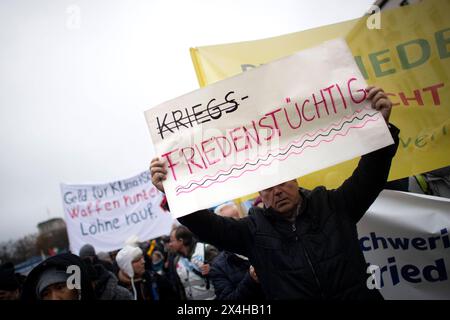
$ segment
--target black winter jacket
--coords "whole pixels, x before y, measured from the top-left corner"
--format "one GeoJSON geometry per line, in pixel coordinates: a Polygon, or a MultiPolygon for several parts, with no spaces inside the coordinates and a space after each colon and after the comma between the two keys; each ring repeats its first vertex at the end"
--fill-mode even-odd
{"type": "Polygon", "coordinates": [[[23,288],[21,299],[25,301],[34,301],[39,300],[36,293],[36,287],[42,273],[47,269],[55,267],[60,270],[67,272],[68,266],[75,265],[80,268],[80,278],[81,292],[80,296],[81,300],[94,300],[96,299],[92,285],[92,281],[88,273],[85,263],[76,255],[69,253],[63,253],[51,257],[47,259],[34,268],[28,275],[23,288]]]}
{"type": "Polygon", "coordinates": [[[104,266],[99,264],[94,266],[96,273],[95,286],[94,290],[96,297],[100,300],[133,300],[133,296],[128,289],[119,285],[117,277],[111,272],[107,270],[104,266]]]}
{"type": "Polygon", "coordinates": [[[232,253],[223,250],[212,262],[210,271],[208,275],[214,287],[217,300],[264,300],[264,295],[260,285],[252,279],[249,272],[250,262],[239,257],[232,253]]]}
{"type": "Polygon", "coordinates": [[[328,190],[323,187],[316,188],[309,193],[299,190],[303,200],[295,223],[291,223],[270,209],[252,208],[248,216],[239,220],[219,216],[204,210],[182,217],[178,219],[203,241],[229,251],[247,256],[255,269],[264,292],[268,299],[383,299],[378,290],[369,290],[365,284],[369,276],[366,272],[366,262],[359,245],[356,224],[381,192],[387,180],[392,158],[395,154],[399,140],[398,136],[399,130],[390,124],[390,131],[394,140],[394,144],[362,156],[357,167],[351,176],[338,189],[328,190]]]}

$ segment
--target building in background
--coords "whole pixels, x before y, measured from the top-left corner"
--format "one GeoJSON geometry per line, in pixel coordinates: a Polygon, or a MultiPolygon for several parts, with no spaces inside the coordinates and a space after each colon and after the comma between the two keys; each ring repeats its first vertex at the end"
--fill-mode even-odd
{"type": "Polygon", "coordinates": [[[66,226],[65,221],[61,218],[53,218],[46,221],[39,223],[37,226],[39,232],[36,243],[37,248],[40,253],[47,256],[52,256],[58,253],[67,252],[69,248],[69,244],[66,226]]]}

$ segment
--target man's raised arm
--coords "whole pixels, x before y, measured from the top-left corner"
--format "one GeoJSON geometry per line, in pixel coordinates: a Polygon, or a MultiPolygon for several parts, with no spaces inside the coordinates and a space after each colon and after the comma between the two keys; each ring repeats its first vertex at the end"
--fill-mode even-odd
{"type": "MultiPolygon", "coordinates": [[[[187,227],[203,242],[209,243],[221,249],[248,256],[246,244],[248,244],[250,235],[247,218],[236,220],[232,218],[222,217],[207,210],[201,210],[191,214],[178,218],[179,222],[187,227]]],[[[152,182],[157,189],[164,193],[164,188],[162,182],[166,179],[167,171],[165,168],[165,163],[158,158],[154,158],[151,162],[150,167],[152,182]]]]}
{"type": "Polygon", "coordinates": [[[361,157],[357,167],[350,178],[347,179],[338,189],[330,191],[330,200],[336,209],[347,214],[356,224],[375,200],[386,184],[392,160],[396,152],[399,142],[399,129],[388,122],[392,106],[391,102],[381,88],[368,87],[368,98],[372,103],[372,107],[382,113],[394,141],[394,144],[372,152],[361,157]]]}

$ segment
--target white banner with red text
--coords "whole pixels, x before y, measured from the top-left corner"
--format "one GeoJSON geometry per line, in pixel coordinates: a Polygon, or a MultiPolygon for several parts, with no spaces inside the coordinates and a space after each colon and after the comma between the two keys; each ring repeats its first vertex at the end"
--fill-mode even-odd
{"type": "Polygon", "coordinates": [[[83,185],[61,184],[62,199],[71,251],[78,254],[80,248],[85,244],[92,244],[97,252],[102,251],[108,252],[120,249],[124,246],[127,239],[136,236],[139,241],[146,241],[170,233],[173,219],[170,213],[162,208],[163,194],[156,189],[151,182],[150,174],[148,170],[133,177],[104,184],[87,184],[83,185]]]}

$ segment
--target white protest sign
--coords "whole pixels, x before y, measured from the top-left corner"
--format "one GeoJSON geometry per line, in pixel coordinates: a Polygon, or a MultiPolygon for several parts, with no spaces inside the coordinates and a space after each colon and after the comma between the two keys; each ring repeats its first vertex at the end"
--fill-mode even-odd
{"type": "Polygon", "coordinates": [[[164,186],[172,214],[179,217],[243,195],[252,193],[378,149],[393,143],[382,115],[372,109],[366,99],[365,82],[344,40],[338,39],[270,63],[164,103],[145,112],[146,119],[157,154],[168,163],[168,176],[164,186]]]}
{"type": "Polygon", "coordinates": [[[145,171],[140,174],[130,178],[109,183],[96,185],[92,184],[78,185],[61,184],[62,199],[71,251],[78,254],[80,248],[85,244],[92,244],[97,251],[111,251],[120,249],[124,246],[127,239],[132,236],[137,236],[140,242],[169,234],[173,220],[171,214],[160,206],[164,196],[152,185],[149,171],[145,171]]]}
{"type": "Polygon", "coordinates": [[[367,283],[373,287],[379,287],[385,299],[450,299],[450,235],[450,199],[419,195],[396,191],[384,190],[358,224],[359,241],[367,262],[373,266],[374,273],[367,283]]]}

